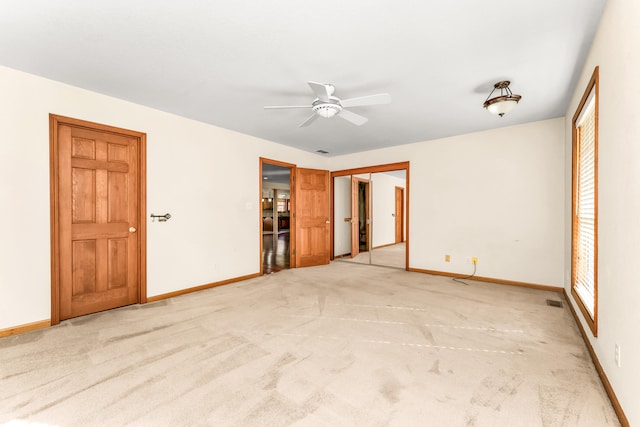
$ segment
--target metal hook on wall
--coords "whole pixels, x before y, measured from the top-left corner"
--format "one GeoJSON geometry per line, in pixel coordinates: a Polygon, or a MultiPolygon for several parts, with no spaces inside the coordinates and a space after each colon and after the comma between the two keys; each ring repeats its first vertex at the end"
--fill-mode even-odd
{"type": "Polygon", "coordinates": [[[150,216],[151,217],[153,222],[155,222],[156,219],[161,222],[165,222],[172,217],[171,216],[169,213],[167,213],[163,215],[156,215],[152,213],[150,216]]]}

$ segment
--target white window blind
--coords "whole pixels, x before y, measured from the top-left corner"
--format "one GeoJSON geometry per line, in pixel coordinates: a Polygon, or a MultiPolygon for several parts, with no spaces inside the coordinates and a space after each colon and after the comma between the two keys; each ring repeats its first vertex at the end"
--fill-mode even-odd
{"type": "Polygon", "coordinates": [[[576,123],[577,129],[577,186],[575,206],[575,217],[576,231],[574,251],[575,269],[575,279],[574,288],[580,297],[585,307],[593,319],[595,307],[595,233],[596,223],[595,200],[596,178],[595,172],[596,162],[595,107],[595,97],[590,96],[581,113],[576,123]]]}

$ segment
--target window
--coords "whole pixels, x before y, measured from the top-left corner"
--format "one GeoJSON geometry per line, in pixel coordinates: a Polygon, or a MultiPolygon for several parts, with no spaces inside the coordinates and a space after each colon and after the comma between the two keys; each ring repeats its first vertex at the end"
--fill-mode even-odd
{"type": "Polygon", "coordinates": [[[597,294],[597,209],[597,165],[598,143],[598,77],[599,69],[596,67],[575,114],[572,123],[573,178],[572,205],[572,268],[571,291],[594,336],[597,336],[597,294]]]}

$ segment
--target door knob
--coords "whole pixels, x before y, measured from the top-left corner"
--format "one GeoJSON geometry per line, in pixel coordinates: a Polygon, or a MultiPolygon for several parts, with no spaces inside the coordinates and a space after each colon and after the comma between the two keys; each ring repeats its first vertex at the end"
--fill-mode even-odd
{"type": "Polygon", "coordinates": [[[327,223],[325,224],[330,224],[330,221],[328,220],[324,221],[327,223]]]}
{"type": "Polygon", "coordinates": [[[136,228],[132,226],[132,227],[129,228],[129,232],[131,233],[135,233],[137,230],[136,228]]]}

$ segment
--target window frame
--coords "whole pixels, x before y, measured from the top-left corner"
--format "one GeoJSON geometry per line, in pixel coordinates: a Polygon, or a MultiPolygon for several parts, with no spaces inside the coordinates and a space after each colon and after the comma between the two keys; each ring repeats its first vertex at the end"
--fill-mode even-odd
{"type": "Polygon", "coordinates": [[[571,293],[579,308],[594,337],[597,337],[598,327],[598,151],[599,107],[599,67],[596,66],[572,120],[572,208],[571,212],[572,228],[571,267],[571,293]],[[578,194],[578,159],[580,155],[578,148],[579,131],[577,125],[584,109],[588,107],[587,102],[590,97],[593,90],[594,114],[594,161],[593,176],[594,182],[593,195],[594,199],[593,258],[594,267],[593,288],[594,299],[593,304],[593,317],[591,314],[581,295],[576,289],[577,264],[578,216],[576,212],[576,205],[578,194]]]}

